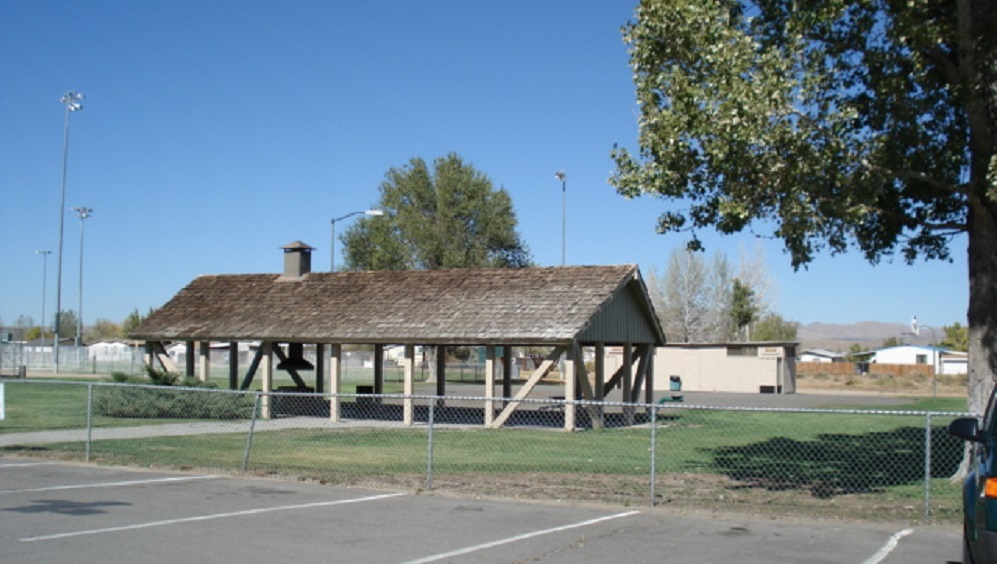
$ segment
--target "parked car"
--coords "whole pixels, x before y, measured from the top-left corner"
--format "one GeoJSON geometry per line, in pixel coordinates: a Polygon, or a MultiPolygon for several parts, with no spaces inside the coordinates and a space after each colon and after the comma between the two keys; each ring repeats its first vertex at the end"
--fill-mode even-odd
{"type": "Polygon", "coordinates": [[[992,393],[982,422],[974,418],[962,418],[954,420],[949,427],[949,434],[971,443],[968,473],[963,483],[963,564],[978,564],[997,563],[997,419],[995,402],[997,397],[997,387],[992,393]]]}

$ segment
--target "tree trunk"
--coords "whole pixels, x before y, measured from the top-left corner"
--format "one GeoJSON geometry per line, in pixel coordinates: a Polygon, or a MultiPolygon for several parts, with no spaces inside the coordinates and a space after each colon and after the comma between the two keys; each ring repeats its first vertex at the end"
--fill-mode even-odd
{"type": "Polygon", "coordinates": [[[987,202],[970,205],[968,239],[969,299],[968,316],[968,384],[969,410],[975,413],[982,414],[986,407],[990,392],[995,382],[994,377],[997,372],[997,204],[987,202]]]}

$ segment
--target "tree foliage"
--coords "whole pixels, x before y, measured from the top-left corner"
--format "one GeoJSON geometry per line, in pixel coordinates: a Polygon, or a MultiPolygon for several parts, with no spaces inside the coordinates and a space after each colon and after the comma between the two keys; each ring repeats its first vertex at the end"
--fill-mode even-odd
{"type": "Polygon", "coordinates": [[[968,351],[968,328],[957,322],[950,326],[942,326],[945,336],[938,344],[939,346],[959,351],[968,351]]]}
{"type": "Polygon", "coordinates": [[[86,338],[85,340],[90,343],[103,340],[119,339],[123,335],[121,327],[117,324],[107,319],[99,318],[88,328],[84,332],[86,338]]]}
{"type": "Polygon", "coordinates": [[[651,269],[648,274],[648,287],[667,338],[670,342],[708,342],[727,340],[728,316],[730,301],[729,287],[731,276],[730,265],[722,253],[715,253],[709,264],[701,254],[682,249],[674,249],[670,255],[664,276],[651,269]]]}
{"type": "Polygon", "coordinates": [[[755,300],[754,291],[748,286],[742,282],[739,278],[735,278],[732,284],[731,291],[730,320],[736,332],[740,333],[740,331],[747,328],[756,318],[758,314],[758,307],[755,300]]]}
{"type": "Polygon", "coordinates": [[[432,168],[419,158],[413,158],[406,167],[389,169],[380,187],[380,200],[376,206],[384,212],[384,216],[363,218],[352,225],[342,237],[346,268],[352,270],[392,270],[530,266],[531,260],[527,248],[516,231],[517,221],[510,196],[505,189],[495,189],[489,179],[454,153],[434,160],[432,168]]]}
{"type": "Polygon", "coordinates": [[[753,324],[752,331],[752,339],[758,341],[796,341],[798,336],[799,323],[786,320],[779,315],[774,313],[769,313],[762,316],[753,324]]]}
{"type": "Polygon", "coordinates": [[[767,276],[761,261],[745,261],[743,256],[736,277],[725,254],[715,251],[708,262],[701,254],[682,247],[672,250],[663,276],[653,269],[648,271],[647,284],[665,334],[670,342],[716,342],[742,340],[749,338],[746,327],[763,314],[769,314],[768,306],[762,305],[758,298],[760,287],[753,284],[766,284],[767,276]]]}
{"type": "Polygon", "coordinates": [[[618,167],[610,181],[627,198],[650,193],[676,201],[658,220],[658,231],[691,233],[690,247],[700,247],[696,231],[709,226],[727,234],[746,230],[781,239],[795,268],[803,267],[820,252],[840,253],[855,245],[873,264],[898,252],[904,260],[948,259],[953,236],[967,233],[969,264],[970,409],[980,410],[997,368],[997,32],[997,5],[991,0],[953,0],[898,2],[873,0],[641,0],[634,21],[625,27],[639,106],[639,155],[617,146],[612,153],[618,167]]]}

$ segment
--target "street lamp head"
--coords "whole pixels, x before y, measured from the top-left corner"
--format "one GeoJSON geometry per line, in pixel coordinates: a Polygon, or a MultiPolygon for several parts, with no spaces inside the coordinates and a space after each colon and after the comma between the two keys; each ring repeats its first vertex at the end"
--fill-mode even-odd
{"type": "Polygon", "coordinates": [[[383,210],[377,209],[369,209],[371,210],[366,210],[364,213],[369,216],[383,216],[384,214],[383,210]]]}
{"type": "Polygon", "coordinates": [[[565,171],[562,170],[555,173],[554,177],[559,180],[563,182],[566,180],[566,175],[565,171]]]}
{"type": "Polygon", "coordinates": [[[73,91],[68,91],[60,98],[60,102],[64,104],[67,110],[73,112],[78,111],[82,109],[82,101],[86,97],[81,93],[73,91]]]}
{"type": "Polygon", "coordinates": [[[35,253],[41,255],[48,255],[52,253],[52,251],[50,250],[36,250],[35,253]]]}
{"type": "Polygon", "coordinates": [[[78,218],[82,220],[90,218],[94,210],[91,208],[83,206],[70,208],[77,213],[78,218]]]}

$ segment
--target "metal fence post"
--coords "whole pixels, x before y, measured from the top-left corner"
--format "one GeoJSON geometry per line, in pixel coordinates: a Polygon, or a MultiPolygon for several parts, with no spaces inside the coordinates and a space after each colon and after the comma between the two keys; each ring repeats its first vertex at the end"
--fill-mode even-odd
{"type": "Polygon", "coordinates": [[[931,503],[932,447],[932,432],[931,413],[925,414],[925,450],[924,473],[924,524],[930,523],[931,509],[931,503]]]}
{"type": "Polygon", "coordinates": [[[434,432],[435,406],[436,402],[435,398],[429,401],[428,420],[427,457],[427,480],[426,485],[427,491],[432,491],[433,487],[433,468],[434,446],[433,438],[434,432]]]}
{"type": "Polygon", "coordinates": [[[657,404],[651,404],[649,412],[650,414],[650,504],[653,508],[656,503],[656,446],[657,414],[657,404]]]}
{"type": "Polygon", "coordinates": [[[93,389],[93,384],[87,384],[86,429],[85,452],[85,462],[90,462],[91,456],[92,428],[93,389]]]}
{"type": "Polygon", "coordinates": [[[247,438],[242,465],[242,472],[246,472],[248,469],[248,465],[254,433],[255,425],[260,408],[262,392],[256,392],[254,403],[250,425],[248,431],[247,438]]]}

